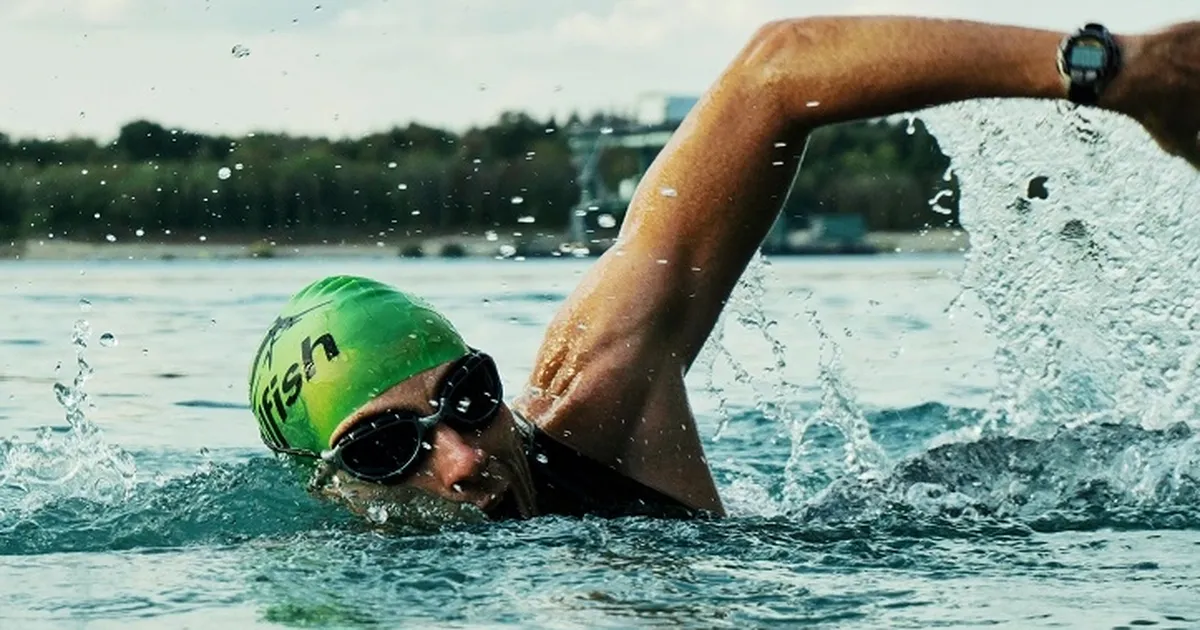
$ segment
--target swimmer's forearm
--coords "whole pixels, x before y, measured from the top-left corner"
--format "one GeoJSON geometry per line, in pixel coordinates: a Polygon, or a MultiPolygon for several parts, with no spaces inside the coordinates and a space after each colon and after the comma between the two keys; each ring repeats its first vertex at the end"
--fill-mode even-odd
{"type": "Polygon", "coordinates": [[[965,21],[894,17],[846,17],[802,19],[778,22],[764,28],[737,61],[760,80],[766,80],[784,116],[806,128],[923,108],[962,100],[997,97],[1064,98],[1067,92],[1056,66],[1056,50],[1065,33],[965,21]]]}

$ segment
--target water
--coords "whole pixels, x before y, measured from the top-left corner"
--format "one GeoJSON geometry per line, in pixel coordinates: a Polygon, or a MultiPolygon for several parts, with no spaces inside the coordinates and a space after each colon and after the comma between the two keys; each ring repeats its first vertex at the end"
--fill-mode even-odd
{"type": "MultiPolygon", "coordinates": [[[[1098,169],[1144,187],[1055,187],[1048,201],[1019,194],[1031,175],[1086,184],[1103,177],[1035,153],[969,108],[929,117],[944,129],[970,204],[971,256],[755,260],[688,383],[729,518],[711,523],[549,518],[491,525],[363,522],[307,496],[284,464],[265,456],[245,402],[245,377],[260,334],[291,291],[326,273],[359,273],[406,286],[448,311],[469,341],[495,354],[511,392],[524,382],[543,328],[590,261],[282,260],[0,264],[0,306],[7,315],[0,336],[0,541],[0,616],[4,627],[398,627],[760,627],[823,623],[843,627],[1194,627],[1200,624],[1200,449],[1193,395],[1197,388],[1195,301],[1190,299],[1200,230],[1190,229],[1198,183],[1134,143],[1136,129],[1086,133],[1075,149],[1107,160],[1098,169]],[[1111,143],[1124,148],[1133,165],[1112,164],[1111,143]],[[1064,225],[1085,220],[1088,240],[1064,225]]],[[[1072,134],[1080,125],[1072,115],[1041,108],[1026,123],[1072,134]]]]}

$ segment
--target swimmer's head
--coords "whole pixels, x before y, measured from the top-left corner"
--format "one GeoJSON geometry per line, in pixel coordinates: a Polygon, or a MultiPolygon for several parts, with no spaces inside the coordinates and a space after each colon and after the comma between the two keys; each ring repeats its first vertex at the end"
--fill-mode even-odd
{"type": "Polygon", "coordinates": [[[501,502],[525,504],[515,512],[527,513],[531,500],[509,500],[510,490],[527,487],[527,470],[515,420],[499,396],[499,377],[491,363],[478,360],[482,354],[470,348],[448,319],[422,298],[373,280],[354,276],[331,276],[303,288],[287,302],[258,347],[250,373],[250,403],[263,440],[273,451],[316,459],[323,454],[333,465],[340,497],[368,496],[374,501],[416,489],[454,503],[472,503],[489,513],[501,502]],[[425,417],[435,414],[446,385],[456,373],[472,379],[491,379],[497,392],[486,421],[475,427],[451,421],[430,423],[421,438],[419,457],[406,467],[402,466],[416,435],[407,426],[387,428],[388,416],[425,417]],[[404,469],[404,474],[380,478],[361,475],[369,458],[404,469]],[[343,461],[330,455],[350,455],[352,460],[343,461]],[[346,445],[366,435],[355,448],[346,445]],[[382,423],[386,430],[370,431],[382,423]]]}
{"type": "Polygon", "coordinates": [[[264,442],[273,449],[291,449],[320,452],[330,447],[329,440],[337,426],[354,411],[399,382],[467,354],[469,350],[461,336],[444,316],[422,299],[373,280],[351,276],[331,276],[303,288],[285,305],[259,346],[250,374],[250,402],[264,442]]]}

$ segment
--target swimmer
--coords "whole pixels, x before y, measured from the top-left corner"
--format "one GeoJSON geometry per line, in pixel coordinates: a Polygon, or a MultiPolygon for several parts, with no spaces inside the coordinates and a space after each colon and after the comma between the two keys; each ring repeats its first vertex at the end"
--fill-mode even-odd
{"type": "Polygon", "coordinates": [[[249,397],[264,441],[274,452],[318,464],[320,481],[313,489],[359,510],[374,502],[402,503],[424,498],[479,511],[492,518],[525,518],[548,514],[675,517],[721,516],[724,512],[688,401],[684,380],[743,271],[777,218],[810,132],[823,126],[977,98],[1062,99],[1123,114],[1139,122],[1165,151],[1200,167],[1200,21],[1146,34],[1118,36],[1095,24],[1070,34],[974,22],[893,17],[824,17],[771,22],[758,30],[698,102],[642,179],[615,243],[592,266],[550,323],[525,386],[508,399],[485,339],[464,340],[448,319],[419,297],[366,278],[333,276],[304,287],[286,304],[253,357],[249,397]]]}

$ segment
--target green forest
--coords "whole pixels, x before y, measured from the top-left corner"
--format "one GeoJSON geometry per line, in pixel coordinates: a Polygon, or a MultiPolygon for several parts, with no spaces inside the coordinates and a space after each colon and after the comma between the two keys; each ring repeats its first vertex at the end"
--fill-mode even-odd
{"type": "MultiPolygon", "coordinates": [[[[88,139],[21,139],[0,135],[0,239],[48,238],[84,241],[138,237],[163,241],[196,237],[242,241],[265,239],[291,243],[376,240],[390,235],[479,233],[535,223],[540,232],[563,232],[580,195],[567,140],[572,128],[630,125],[619,117],[600,115],[558,123],[515,112],[502,114],[492,125],[455,132],[414,123],[357,138],[337,139],[257,133],[235,138],[173,129],[143,119],[125,125],[111,144],[88,139]]],[[[824,128],[814,134],[784,212],[797,227],[811,214],[861,213],[871,230],[908,231],[957,224],[957,195],[938,194],[955,188],[947,160],[920,122],[872,120],[824,128]]],[[[600,159],[600,175],[609,187],[639,172],[639,159],[613,148],[600,159]]]]}

